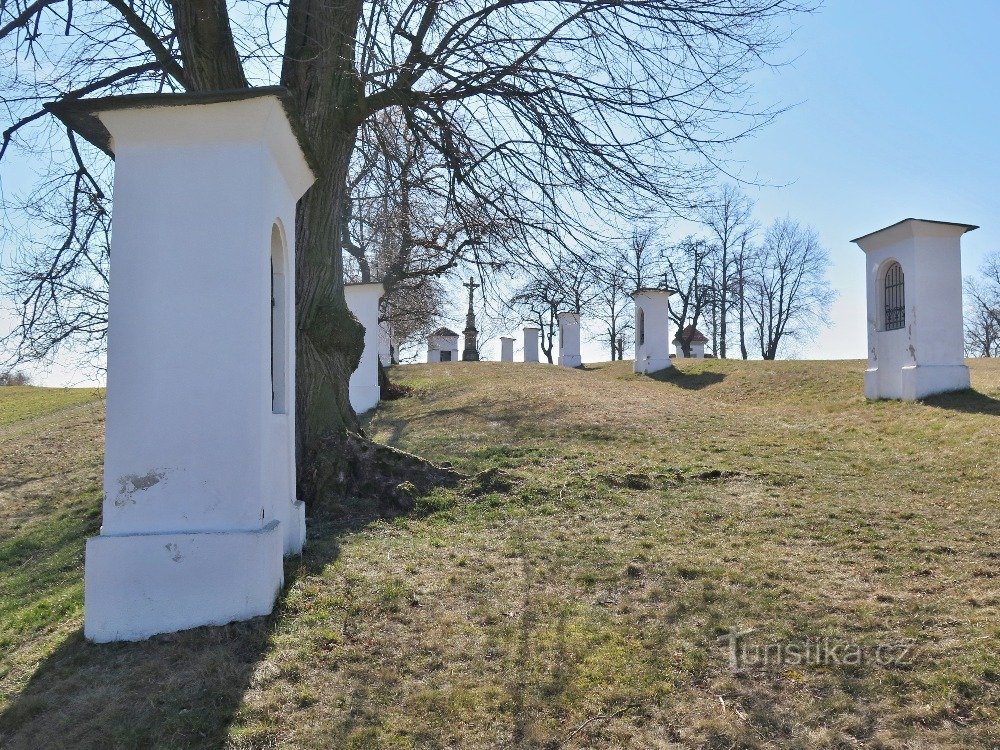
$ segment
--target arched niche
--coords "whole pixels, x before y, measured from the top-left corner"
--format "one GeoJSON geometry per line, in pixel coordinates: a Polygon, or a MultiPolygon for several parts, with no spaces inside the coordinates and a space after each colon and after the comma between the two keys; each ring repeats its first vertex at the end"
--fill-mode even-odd
{"type": "Polygon", "coordinates": [[[287,355],[287,346],[288,302],[290,295],[287,285],[287,252],[280,222],[276,221],[272,226],[270,246],[270,307],[271,311],[270,342],[271,376],[271,412],[277,414],[286,414],[289,401],[287,375],[288,368],[287,355]]]}
{"type": "Polygon", "coordinates": [[[880,265],[875,281],[878,300],[878,331],[890,331],[904,329],[906,324],[905,301],[905,276],[902,265],[896,258],[890,258],[880,265]]]}

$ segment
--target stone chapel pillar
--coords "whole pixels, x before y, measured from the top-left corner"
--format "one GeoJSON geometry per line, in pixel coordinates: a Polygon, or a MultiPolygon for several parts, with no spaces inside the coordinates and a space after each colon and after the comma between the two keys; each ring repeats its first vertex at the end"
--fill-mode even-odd
{"type": "Polygon", "coordinates": [[[51,105],[53,113],[116,160],[107,364],[107,407],[102,528],[86,545],[84,632],[93,641],[141,640],[155,634],[269,614],[283,581],[282,554],[300,551],[305,539],[304,507],[295,497],[295,380],[294,247],[296,202],[315,179],[286,108],[285,90],[272,87],[229,94],[162,94],[121,96],[51,105]]]}
{"type": "Polygon", "coordinates": [[[524,344],[523,355],[523,361],[527,363],[535,363],[539,362],[539,337],[540,329],[536,327],[523,327],[524,344]]]}
{"type": "Polygon", "coordinates": [[[378,321],[380,300],[385,291],[381,283],[345,284],[345,297],[348,307],[365,329],[364,340],[364,349],[358,367],[351,375],[349,387],[351,406],[358,415],[366,412],[378,405],[380,398],[380,390],[378,376],[378,353],[380,330],[378,321]]]}
{"type": "Polygon", "coordinates": [[[964,361],[964,337],[960,237],[978,226],[910,218],[853,240],[865,252],[868,320],[868,365],[865,375],[865,395],[869,398],[916,400],[937,393],[970,388],[970,375],[964,361]]]}
{"type": "Polygon", "coordinates": [[[514,345],[514,338],[504,336],[506,337],[501,337],[501,362],[514,362],[514,357],[513,353],[514,345]]]}
{"type": "Polygon", "coordinates": [[[667,289],[641,288],[632,295],[635,306],[635,350],[634,373],[651,373],[673,367],[669,354],[670,331],[669,298],[673,292],[667,289]]]}
{"type": "Polygon", "coordinates": [[[558,365],[573,368],[579,367],[582,363],[580,351],[580,327],[581,317],[579,313],[565,312],[558,314],[559,332],[559,346],[558,365]]]}

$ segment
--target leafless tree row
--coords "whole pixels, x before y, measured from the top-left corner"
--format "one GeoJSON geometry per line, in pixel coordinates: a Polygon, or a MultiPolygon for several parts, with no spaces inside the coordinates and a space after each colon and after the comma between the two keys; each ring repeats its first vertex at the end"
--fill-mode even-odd
{"type": "Polygon", "coordinates": [[[965,281],[965,334],[967,355],[975,357],[1000,357],[1000,251],[992,251],[986,258],[980,268],[978,276],[968,276],[965,281]]]}
{"type": "Polygon", "coordinates": [[[510,300],[511,309],[542,327],[547,351],[551,351],[556,315],[563,310],[581,311],[599,322],[611,359],[622,359],[633,330],[632,292],[645,287],[671,289],[670,313],[682,350],[688,354],[697,328],[705,328],[716,356],[727,358],[734,337],[742,357],[776,358],[787,343],[808,341],[828,319],[827,314],[835,295],[826,276],[830,258],[812,230],[789,218],[779,219],[761,232],[753,217],[753,203],[734,186],[726,186],[708,199],[696,212],[703,231],[671,242],[661,239],[654,229],[637,230],[630,241],[597,253],[563,253],[547,266],[529,274],[521,289],[510,300]]]}

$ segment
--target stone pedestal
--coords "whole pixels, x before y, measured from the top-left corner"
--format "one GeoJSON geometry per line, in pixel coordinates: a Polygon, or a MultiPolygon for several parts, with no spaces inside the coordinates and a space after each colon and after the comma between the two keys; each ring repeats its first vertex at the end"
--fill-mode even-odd
{"type": "Polygon", "coordinates": [[[514,339],[511,337],[501,337],[501,362],[514,362],[514,339]]]}
{"type": "Polygon", "coordinates": [[[670,330],[669,301],[671,290],[644,288],[636,291],[632,296],[635,306],[635,350],[634,373],[652,373],[672,366],[669,354],[670,330]]]}
{"type": "Polygon", "coordinates": [[[564,312],[558,314],[559,332],[559,347],[558,364],[565,367],[574,368],[579,367],[582,363],[580,351],[580,332],[581,316],[577,313],[564,312]]]}
{"type": "Polygon", "coordinates": [[[282,554],[300,551],[305,537],[304,507],[295,497],[294,418],[294,225],[296,201],[315,180],[285,110],[283,90],[266,88],[229,95],[140,95],[76,102],[51,108],[69,125],[116,158],[107,366],[107,404],[103,520],[100,534],[86,545],[84,632],[92,641],[139,640],[155,634],[249,618],[270,612],[283,580],[282,554]]]}
{"type": "Polygon", "coordinates": [[[349,386],[351,406],[357,414],[361,414],[375,407],[380,399],[380,391],[378,379],[378,353],[380,330],[378,321],[379,311],[379,302],[384,292],[383,284],[345,284],[345,298],[349,308],[365,329],[363,353],[357,369],[352,373],[349,386]]]}
{"type": "Polygon", "coordinates": [[[964,342],[960,240],[963,234],[977,228],[972,225],[913,219],[906,219],[888,227],[853,240],[865,252],[868,318],[868,365],[865,375],[865,395],[869,398],[916,400],[937,393],[970,388],[970,374],[964,362],[964,342]]]}
{"type": "Polygon", "coordinates": [[[527,363],[535,363],[539,362],[539,337],[540,329],[536,327],[524,327],[523,332],[524,340],[523,361],[527,363]]]}

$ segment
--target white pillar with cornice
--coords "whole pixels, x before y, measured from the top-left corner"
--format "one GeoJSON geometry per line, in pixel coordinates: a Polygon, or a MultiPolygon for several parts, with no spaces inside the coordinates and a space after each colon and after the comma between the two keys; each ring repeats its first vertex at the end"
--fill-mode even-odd
{"type": "Polygon", "coordinates": [[[300,552],[305,538],[304,507],[295,496],[295,206],[315,178],[294,127],[287,92],[274,88],[223,94],[154,94],[76,101],[50,107],[68,125],[115,158],[107,365],[107,407],[102,528],[86,545],[84,633],[92,641],[140,640],[155,634],[245,619],[270,613],[283,581],[283,553],[300,552]]]}
{"type": "Polygon", "coordinates": [[[558,313],[559,333],[559,347],[558,364],[565,367],[574,368],[581,366],[582,362],[580,350],[580,332],[581,318],[580,314],[571,312],[558,313]]]}
{"type": "Polygon", "coordinates": [[[380,399],[380,390],[378,376],[380,327],[378,321],[380,300],[385,291],[381,283],[345,284],[345,297],[348,307],[365,329],[364,338],[364,349],[358,366],[351,376],[349,386],[350,399],[352,407],[357,414],[365,413],[376,406],[380,399]]]}

